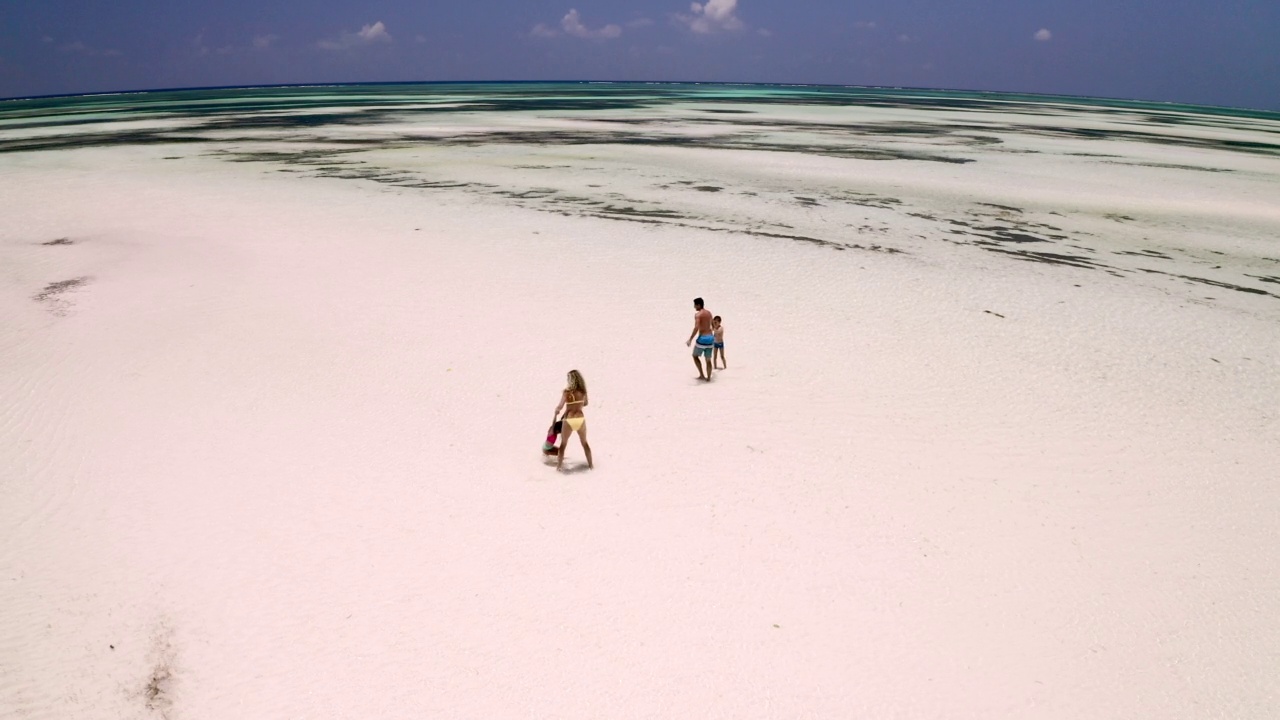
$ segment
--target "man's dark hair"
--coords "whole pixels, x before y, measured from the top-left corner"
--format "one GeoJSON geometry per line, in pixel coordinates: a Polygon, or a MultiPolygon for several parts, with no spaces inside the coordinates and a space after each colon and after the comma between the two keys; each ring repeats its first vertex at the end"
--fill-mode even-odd
{"type": "Polygon", "coordinates": [[[704,300],[700,297],[694,299],[694,304],[697,309],[702,309],[704,305],[704,300]]]}
{"type": "Polygon", "coordinates": [[[714,316],[713,320],[717,321],[721,321],[721,317],[717,315],[718,316],[714,316]]]}

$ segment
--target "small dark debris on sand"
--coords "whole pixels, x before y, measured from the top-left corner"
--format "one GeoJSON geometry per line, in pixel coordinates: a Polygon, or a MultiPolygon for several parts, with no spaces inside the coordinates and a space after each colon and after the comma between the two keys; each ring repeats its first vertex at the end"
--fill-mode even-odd
{"type": "Polygon", "coordinates": [[[49,246],[71,245],[75,242],[67,237],[59,238],[41,243],[40,245],[49,246]]]}
{"type": "Polygon", "coordinates": [[[173,715],[173,694],[176,681],[176,650],[174,646],[172,629],[166,623],[162,623],[155,633],[152,642],[151,657],[149,662],[150,668],[147,673],[147,679],[140,693],[145,708],[164,720],[169,720],[173,715]]]}
{"type": "Polygon", "coordinates": [[[999,318],[1005,319],[1005,315],[988,310],[984,310],[983,312],[987,314],[990,314],[999,318]]]}
{"type": "Polygon", "coordinates": [[[167,664],[159,663],[153,670],[144,691],[145,704],[148,709],[164,712],[170,707],[171,703],[167,696],[167,691],[173,674],[167,664]]]}

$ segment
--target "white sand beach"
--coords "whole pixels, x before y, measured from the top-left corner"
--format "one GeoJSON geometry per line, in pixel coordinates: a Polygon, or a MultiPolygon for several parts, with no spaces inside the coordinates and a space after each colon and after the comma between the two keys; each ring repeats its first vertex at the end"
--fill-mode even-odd
{"type": "MultiPolygon", "coordinates": [[[[813,148],[832,139],[831,124],[992,123],[992,112],[759,105],[743,120],[712,100],[656,108],[626,133],[714,138],[720,146],[519,140],[516,132],[588,133],[625,113],[523,112],[387,118],[378,123],[244,131],[171,122],[201,140],[13,149],[0,155],[0,718],[217,718],[1259,718],[1280,717],[1280,154],[1139,140],[1053,137],[995,127],[949,135],[881,137],[845,154],[813,148]],[[585,375],[594,471],[574,439],[559,474],[538,453],[567,372],[585,375]],[[728,369],[699,384],[686,345],[696,295],[725,320],[728,369]]],[[[1161,130],[1181,138],[1273,142],[1280,123],[1161,130]]],[[[1129,118],[1064,111],[1047,125],[1130,129],[1129,118]]],[[[39,142],[81,129],[0,126],[0,141],[39,142]]]]}

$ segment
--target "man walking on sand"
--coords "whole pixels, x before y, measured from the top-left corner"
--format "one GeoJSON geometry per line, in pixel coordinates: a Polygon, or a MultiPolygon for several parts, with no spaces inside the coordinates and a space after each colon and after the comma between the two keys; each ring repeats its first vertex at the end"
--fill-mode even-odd
{"type": "Polygon", "coordinates": [[[696,338],[697,343],[693,350],[693,359],[698,370],[700,380],[710,381],[713,367],[712,359],[715,341],[712,326],[712,313],[704,307],[703,299],[699,297],[694,299],[695,314],[693,330],[685,346],[690,346],[696,338]],[[705,375],[703,369],[702,357],[706,360],[705,375]]]}

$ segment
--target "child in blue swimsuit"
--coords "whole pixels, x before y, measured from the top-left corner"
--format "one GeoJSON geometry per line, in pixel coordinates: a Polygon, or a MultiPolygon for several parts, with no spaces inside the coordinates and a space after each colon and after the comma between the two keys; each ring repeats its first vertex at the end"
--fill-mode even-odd
{"type": "Polygon", "coordinates": [[[715,365],[716,369],[727,368],[724,351],[724,328],[721,322],[721,317],[717,315],[713,319],[712,323],[714,342],[714,357],[713,362],[718,361],[719,364],[715,365]]]}

